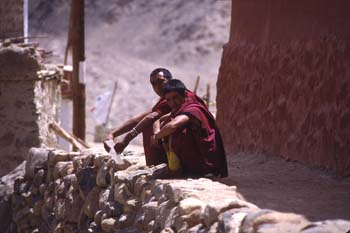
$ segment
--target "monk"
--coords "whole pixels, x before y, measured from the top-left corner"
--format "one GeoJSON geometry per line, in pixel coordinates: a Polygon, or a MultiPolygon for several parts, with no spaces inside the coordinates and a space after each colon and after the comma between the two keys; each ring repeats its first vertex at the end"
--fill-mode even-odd
{"type": "Polygon", "coordinates": [[[169,146],[179,161],[179,168],[183,174],[198,176],[209,174],[220,177],[224,177],[228,176],[226,157],[221,137],[213,116],[208,109],[198,102],[186,97],[186,87],[180,80],[172,79],[165,84],[163,91],[167,102],[171,109],[171,120],[167,123],[157,132],[155,132],[155,139],[158,140],[169,137],[169,146]]]}
{"type": "MultiPolygon", "coordinates": [[[[169,70],[162,68],[157,68],[150,73],[150,82],[154,91],[160,98],[158,102],[153,107],[153,108],[137,116],[133,117],[111,132],[104,141],[104,147],[109,153],[110,149],[105,140],[113,139],[116,143],[114,148],[117,153],[121,153],[126,147],[139,133],[143,133],[143,144],[146,162],[148,166],[161,164],[167,162],[166,156],[163,148],[161,144],[151,143],[151,138],[153,134],[153,123],[161,117],[166,117],[167,114],[170,114],[171,110],[164,97],[163,88],[168,81],[172,79],[172,75],[169,70]],[[117,137],[122,136],[121,139],[117,137]]],[[[202,101],[190,91],[186,91],[186,96],[194,101],[198,98],[198,101],[202,101]]]]}

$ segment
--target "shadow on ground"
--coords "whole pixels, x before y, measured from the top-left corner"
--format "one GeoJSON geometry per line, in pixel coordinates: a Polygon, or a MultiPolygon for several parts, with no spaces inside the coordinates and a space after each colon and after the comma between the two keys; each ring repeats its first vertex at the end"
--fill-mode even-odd
{"type": "Polygon", "coordinates": [[[228,158],[230,176],[219,181],[229,185],[236,185],[240,193],[249,201],[257,205],[261,208],[265,208],[285,212],[292,212],[303,215],[313,221],[329,219],[343,219],[350,220],[350,177],[338,177],[333,173],[315,168],[309,168],[297,162],[290,162],[278,157],[259,155],[246,155],[240,154],[228,158]]]}

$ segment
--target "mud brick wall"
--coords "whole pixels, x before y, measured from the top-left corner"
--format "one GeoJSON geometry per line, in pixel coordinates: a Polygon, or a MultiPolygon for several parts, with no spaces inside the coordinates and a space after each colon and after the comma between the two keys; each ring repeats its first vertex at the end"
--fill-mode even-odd
{"type": "Polygon", "coordinates": [[[265,233],[296,232],[312,233],[323,232],[343,233],[350,229],[350,222],[343,220],[331,220],[314,223],[310,222],[303,216],[290,213],[284,213],[259,208],[255,205],[244,200],[234,186],[228,186],[205,178],[193,179],[155,179],[160,170],[164,169],[164,165],[159,165],[155,167],[146,167],[143,154],[128,153],[119,164],[105,152],[97,149],[88,149],[81,152],[67,152],[55,149],[33,148],[29,152],[25,167],[25,175],[16,179],[9,209],[12,217],[12,221],[7,228],[21,232],[46,232],[67,233],[82,232],[105,233],[122,232],[126,233],[147,232],[184,232],[203,232],[214,233],[218,232],[265,233]]]}
{"type": "MultiPolygon", "coordinates": [[[[49,79],[45,77],[39,77],[38,71],[49,69],[41,64],[39,54],[33,49],[25,49],[14,46],[8,47],[0,47],[0,124],[0,177],[10,171],[25,159],[29,149],[34,146],[56,146],[56,137],[53,133],[49,131],[48,124],[56,119],[60,97],[59,87],[59,81],[56,76],[49,79]]],[[[51,73],[55,73],[54,69],[51,73]]]]}
{"type": "Polygon", "coordinates": [[[1,0],[0,3],[0,39],[5,38],[23,36],[24,32],[23,11],[23,0],[1,0]]]}
{"type": "Polygon", "coordinates": [[[217,85],[218,90],[217,101],[217,121],[222,133],[226,148],[230,153],[251,152],[278,155],[288,159],[302,161],[310,165],[315,165],[334,170],[343,175],[350,175],[350,32],[349,28],[350,18],[350,3],[345,0],[280,1],[276,0],[233,0],[230,40],[224,47],[217,85]]]}

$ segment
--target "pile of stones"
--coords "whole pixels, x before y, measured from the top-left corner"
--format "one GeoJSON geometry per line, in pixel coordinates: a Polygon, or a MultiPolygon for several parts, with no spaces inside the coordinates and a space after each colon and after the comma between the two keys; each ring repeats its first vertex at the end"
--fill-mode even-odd
{"type": "Polygon", "coordinates": [[[259,232],[263,233],[282,232],[345,232],[346,227],[350,228],[350,222],[339,220],[335,221],[311,222],[300,215],[261,209],[243,199],[236,190],[235,186],[228,186],[206,178],[192,179],[155,179],[165,167],[164,164],[153,167],[146,167],[143,154],[133,154],[123,157],[122,162],[116,162],[106,152],[96,149],[90,149],[80,152],[68,152],[56,149],[32,148],[29,152],[25,169],[25,176],[16,179],[14,186],[14,192],[11,197],[12,213],[12,220],[17,232],[53,232],[58,233],[91,232],[216,232],[248,233],[259,232]]]}

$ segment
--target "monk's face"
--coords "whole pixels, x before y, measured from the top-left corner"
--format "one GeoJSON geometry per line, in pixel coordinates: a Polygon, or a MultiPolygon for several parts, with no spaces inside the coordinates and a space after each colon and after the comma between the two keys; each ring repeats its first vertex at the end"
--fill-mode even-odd
{"type": "Polygon", "coordinates": [[[168,104],[171,108],[173,112],[178,110],[185,101],[185,97],[178,93],[173,91],[174,92],[169,92],[165,94],[165,97],[168,104]]]}
{"type": "Polygon", "coordinates": [[[150,78],[150,82],[154,91],[157,92],[155,93],[161,97],[165,96],[164,95],[163,90],[164,85],[166,84],[168,80],[162,75],[158,74],[155,75],[152,75],[150,78]]]}

